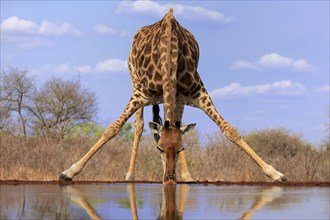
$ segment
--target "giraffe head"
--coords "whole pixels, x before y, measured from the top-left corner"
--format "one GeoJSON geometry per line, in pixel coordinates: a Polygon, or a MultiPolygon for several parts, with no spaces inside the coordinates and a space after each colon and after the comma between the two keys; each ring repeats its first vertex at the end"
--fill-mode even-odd
{"type": "Polygon", "coordinates": [[[182,136],[188,133],[192,129],[194,128],[196,124],[191,124],[183,126],[178,122],[174,125],[170,125],[169,121],[165,121],[165,125],[163,127],[157,123],[153,122],[148,123],[150,128],[153,133],[158,135],[159,139],[157,143],[157,147],[161,153],[161,158],[164,170],[163,179],[163,184],[176,184],[175,169],[177,160],[179,154],[184,148],[182,140],[182,136]]]}

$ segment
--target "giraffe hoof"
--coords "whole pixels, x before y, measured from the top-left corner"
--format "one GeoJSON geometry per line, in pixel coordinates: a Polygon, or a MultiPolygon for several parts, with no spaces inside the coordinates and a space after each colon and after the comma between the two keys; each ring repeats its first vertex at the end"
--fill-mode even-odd
{"type": "Polygon", "coordinates": [[[72,178],[68,176],[67,175],[62,173],[59,177],[59,180],[62,181],[72,181],[72,178]]]}
{"type": "Polygon", "coordinates": [[[288,180],[285,176],[281,176],[281,177],[274,181],[279,182],[287,182],[288,180]]]}
{"type": "Polygon", "coordinates": [[[127,181],[134,181],[135,177],[134,173],[127,173],[125,179],[127,181]]]}
{"type": "Polygon", "coordinates": [[[194,182],[195,180],[191,178],[184,178],[183,177],[182,182],[194,182]]]}
{"type": "Polygon", "coordinates": [[[194,182],[194,178],[193,180],[190,174],[183,174],[182,177],[182,182],[194,182]]]}

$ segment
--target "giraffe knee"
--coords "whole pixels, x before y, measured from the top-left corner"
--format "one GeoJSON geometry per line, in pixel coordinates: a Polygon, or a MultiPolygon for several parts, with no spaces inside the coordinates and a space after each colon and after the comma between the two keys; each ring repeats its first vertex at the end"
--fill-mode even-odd
{"type": "Polygon", "coordinates": [[[111,125],[104,131],[103,136],[107,141],[111,139],[119,133],[120,129],[120,127],[113,124],[111,125]]]}

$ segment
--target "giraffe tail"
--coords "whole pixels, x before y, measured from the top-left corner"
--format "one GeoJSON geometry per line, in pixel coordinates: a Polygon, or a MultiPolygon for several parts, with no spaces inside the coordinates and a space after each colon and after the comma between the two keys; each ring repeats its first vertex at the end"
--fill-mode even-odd
{"type": "MultiPolygon", "coordinates": [[[[153,122],[157,123],[162,126],[163,125],[162,120],[162,119],[159,114],[160,110],[159,106],[157,103],[155,106],[154,104],[152,109],[153,117],[153,122]]],[[[160,138],[159,134],[155,134],[154,132],[154,138],[157,143],[158,143],[158,142],[160,138]]]]}

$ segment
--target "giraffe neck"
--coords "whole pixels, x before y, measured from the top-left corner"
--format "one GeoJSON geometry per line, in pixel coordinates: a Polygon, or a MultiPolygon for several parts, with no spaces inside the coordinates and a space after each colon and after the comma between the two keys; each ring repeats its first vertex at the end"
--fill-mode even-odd
{"type": "Polygon", "coordinates": [[[163,78],[163,89],[164,107],[165,121],[169,121],[170,125],[174,124],[175,115],[174,117],[175,110],[176,100],[176,92],[177,76],[176,72],[177,70],[178,48],[177,42],[178,42],[176,35],[175,37],[175,32],[172,32],[173,25],[174,19],[173,14],[173,10],[170,10],[164,17],[162,23],[163,31],[161,35],[160,42],[161,60],[160,62],[161,66],[161,70],[163,78]]]}

